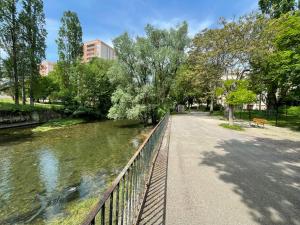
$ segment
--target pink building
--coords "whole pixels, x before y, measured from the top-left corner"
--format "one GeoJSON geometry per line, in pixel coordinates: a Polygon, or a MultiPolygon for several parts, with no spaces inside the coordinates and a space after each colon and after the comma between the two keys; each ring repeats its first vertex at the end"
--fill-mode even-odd
{"type": "Polygon", "coordinates": [[[48,61],[43,61],[40,66],[40,72],[41,76],[47,76],[50,72],[54,70],[54,67],[55,63],[48,61]]]}
{"type": "Polygon", "coordinates": [[[90,61],[92,58],[97,57],[111,60],[116,58],[115,53],[113,48],[104,42],[100,40],[92,40],[94,41],[89,41],[84,43],[83,50],[83,61],[86,62],[90,61]]]}

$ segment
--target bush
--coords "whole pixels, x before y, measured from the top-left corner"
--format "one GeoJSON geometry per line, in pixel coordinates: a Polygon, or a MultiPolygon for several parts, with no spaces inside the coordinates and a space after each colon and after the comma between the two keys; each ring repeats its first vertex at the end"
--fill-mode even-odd
{"type": "Polygon", "coordinates": [[[287,111],[288,113],[288,115],[296,116],[300,117],[300,106],[291,106],[293,107],[289,107],[287,111]]]}

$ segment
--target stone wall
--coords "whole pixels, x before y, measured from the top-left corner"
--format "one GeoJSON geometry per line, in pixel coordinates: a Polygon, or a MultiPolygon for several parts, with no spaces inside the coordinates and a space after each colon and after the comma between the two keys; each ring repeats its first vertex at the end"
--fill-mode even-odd
{"type": "Polygon", "coordinates": [[[0,127],[2,126],[6,126],[10,124],[25,123],[31,123],[29,122],[36,123],[41,123],[46,122],[52,119],[55,119],[62,118],[62,114],[58,112],[50,110],[40,110],[38,111],[34,111],[28,112],[18,111],[12,112],[14,111],[0,111],[0,127]]]}

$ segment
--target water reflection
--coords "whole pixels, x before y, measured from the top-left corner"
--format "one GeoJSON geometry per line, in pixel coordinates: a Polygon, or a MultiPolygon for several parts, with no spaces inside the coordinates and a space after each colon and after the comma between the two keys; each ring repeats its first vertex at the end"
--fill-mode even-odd
{"type": "MultiPolygon", "coordinates": [[[[40,200],[41,204],[41,209],[39,210],[40,214],[44,210],[44,216],[47,220],[53,218],[54,215],[59,213],[60,209],[60,204],[59,199],[60,201],[60,196],[56,196],[55,193],[57,187],[59,175],[59,163],[57,159],[51,150],[50,150],[46,148],[39,153],[39,165],[40,179],[43,183],[45,187],[45,193],[42,195],[38,195],[38,199],[40,200]]],[[[35,218],[33,217],[29,219],[31,221],[35,218]]],[[[39,214],[36,214],[35,216],[36,218],[39,214]]]]}
{"type": "Polygon", "coordinates": [[[10,197],[10,190],[9,192],[10,186],[9,174],[10,172],[10,160],[9,158],[5,158],[1,160],[0,161],[0,208],[4,206],[4,203],[8,201],[10,197]]]}
{"type": "Polygon", "coordinates": [[[30,129],[24,130],[13,130],[1,131],[0,138],[0,224],[23,224],[27,221],[31,224],[48,224],[51,219],[61,218],[67,215],[68,206],[72,203],[72,207],[79,201],[101,195],[114,178],[126,164],[128,160],[142,140],[137,135],[145,129],[135,122],[125,121],[106,121],[94,123],[82,124],[68,128],[35,134],[30,129]],[[25,138],[21,139],[23,132],[25,138]]]}
{"type": "Polygon", "coordinates": [[[44,149],[40,152],[39,157],[40,179],[42,180],[45,185],[46,191],[46,195],[51,195],[56,188],[57,187],[59,172],[58,174],[59,167],[58,169],[59,163],[53,152],[47,149],[44,149]]]}

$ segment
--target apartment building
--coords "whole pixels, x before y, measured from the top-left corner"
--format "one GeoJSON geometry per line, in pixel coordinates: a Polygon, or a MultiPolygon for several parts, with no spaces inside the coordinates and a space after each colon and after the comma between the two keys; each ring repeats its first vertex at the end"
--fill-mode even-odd
{"type": "Polygon", "coordinates": [[[54,67],[55,63],[48,61],[43,61],[40,66],[40,75],[43,76],[47,76],[50,72],[54,70],[54,67]]]}
{"type": "Polygon", "coordinates": [[[92,58],[97,57],[107,59],[114,59],[116,58],[115,54],[114,49],[104,42],[100,40],[92,40],[94,41],[85,42],[83,48],[83,61],[86,62],[90,61],[92,58]]]}

